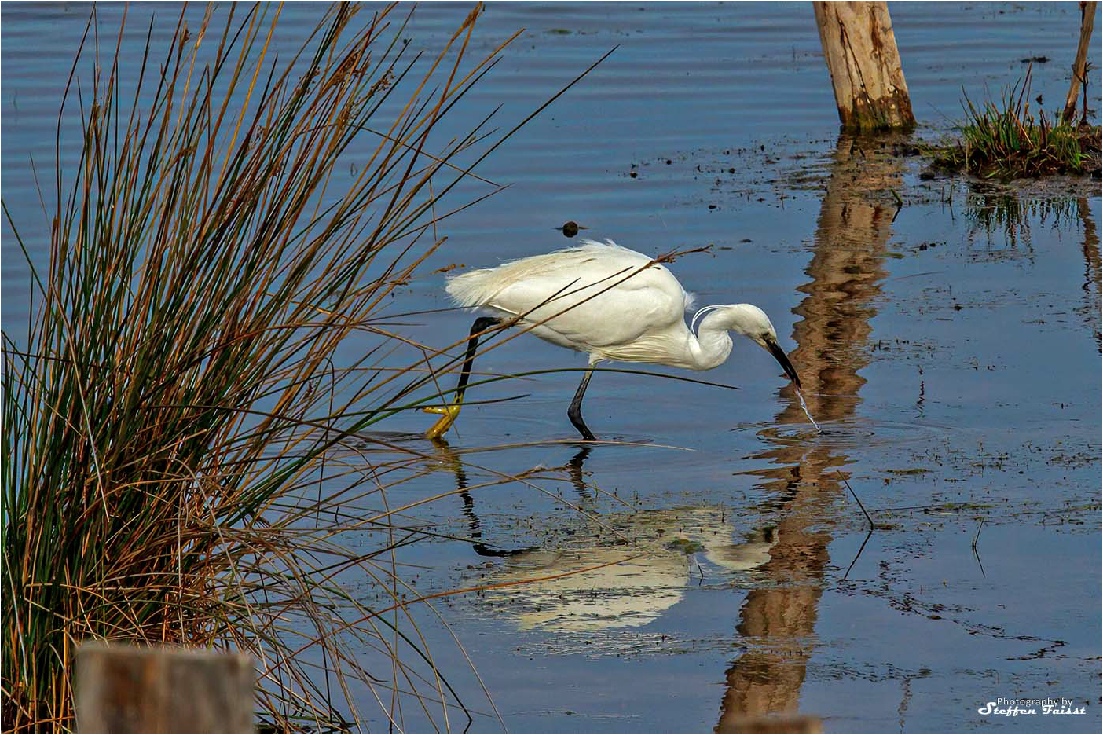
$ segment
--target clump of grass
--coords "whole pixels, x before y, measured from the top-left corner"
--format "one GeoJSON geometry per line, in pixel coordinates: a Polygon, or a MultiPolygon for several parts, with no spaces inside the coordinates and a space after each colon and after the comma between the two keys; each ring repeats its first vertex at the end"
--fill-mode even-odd
{"type": "Polygon", "coordinates": [[[1030,72],[1029,68],[1025,79],[1011,88],[999,103],[988,101],[978,106],[966,96],[963,104],[967,120],[961,127],[961,140],[935,150],[933,165],[937,169],[1005,180],[1067,174],[1097,173],[1100,168],[1100,126],[1062,122],[1060,114],[1056,113],[1050,118],[1044,112],[1032,113],[1030,109],[1030,72]]]}
{"type": "MultiPolygon", "coordinates": [[[[43,269],[5,202],[8,229],[25,252],[33,280],[28,335],[3,335],[2,654],[4,731],[61,730],[73,727],[70,673],[77,644],[86,639],[236,648],[254,653],[260,668],[259,717],[274,730],[367,727],[355,703],[376,700],[387,728],[402,728],[403,704],[413,698],[423,726],[446,730],[463,706],[436,667],[410,607],[417,598],[398,572],[395,550],[417,536],[397,523],[386,491],[425,463],[423,453],[392,448],[384,461],[362,430],[418,403],[411,396],[432,381],[426,360],[437,353],[391,334],[381,319],[389,298],[442,242],[430,236],[440,218],[471,203],[449,201],[454,186],[510,133],[437,129],[506,44],[473,58],[468,46],[478,13],[473,11],[435,53],[417,55],[393,6],[366,11],[356,3],[331,6],[296,54],[275,58],[279,7],[230,5],[195,18],[182,10],[166,54],[156,58],[152,23],[135,74],[125,70],[125,36],[81,78],[85,44],[74,63],[58,125],[57,174],[52,183],[48,265],[43,269]],[[66,115],[80,115],[81,146],[76,163],[62,155],[66,115]],[[394,352],[401,347],[412,355],[396,367],[394,352]]],[[[84,42],[99,34],[94,10],[84,42]]]]}

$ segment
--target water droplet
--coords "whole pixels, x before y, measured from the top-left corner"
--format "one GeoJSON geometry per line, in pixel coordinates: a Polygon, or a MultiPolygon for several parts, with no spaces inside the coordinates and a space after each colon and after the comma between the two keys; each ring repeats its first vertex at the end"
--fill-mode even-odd
{"type": "Polygon", "coordinates": [[[801,407],[818,434],[824,433],[819,425],[811,415],[807,406],[802,392],[798,389],[796,389],[800,402],[801,407]]]}

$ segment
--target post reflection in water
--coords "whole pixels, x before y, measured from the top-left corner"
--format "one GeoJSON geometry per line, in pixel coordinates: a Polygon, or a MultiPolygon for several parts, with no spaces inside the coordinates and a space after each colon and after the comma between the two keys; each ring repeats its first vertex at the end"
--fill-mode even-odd
{"type": "MultiPolygon", "coordinates": [[[[775,446],[757,456],[774,466],[753,473],[762,477],[758,487],[769,491],[778,507],[778,539],[761,571],[775,583],[752,590],[743,604],[737,629],[748,650],[729,666],[716,732],[751,732],[771,714],[795,716],[809,658],[815,646],[814,634],[832,534],[824,529],[825,513],[838,501],[846,455],[828,439],[792,439],[772,430],[763,434],[775,446]]],[[[806,296],[795,311],[802,319],[795,324],[793,337],[798,346],[791,357],[801,374],[810,411],[817,421],[829,428],[853,417],[865,379],[858,372],[866,365],[870,322],[885,273],[883,262],[898,206],[890,191],[901,188],[903,165],[883,152],[887,139],[865,140],[844,135],[839,138],[817,224],[813,256],[806,272],[812,279],[800,289],[806,296]]],[[[777,419],[778,424],[806,424],[806,417],[791,386],[782,389],[789,402],[777,419]]],[[[786,722],[793,730],[818,731],[819,721],[813,717],[786,722]]]]}
{"type": "MultiPolygon", "coordinates": [[[[1083,197],[1076,200],[1077,213],[1080,220],[1084,236],[1082,248],[1085,260],[1085,281],[1083,287],[1085,294],[1085,303],[1084,312],[1089,315],[1098,314],[1100,310],[1102,273],[1099,242],[1099,238],[1094,221],[1091,216],[1088,199],[1083,197]]],[[[1097,343],[1097,351],[1103,352],[1103,337],[1097,325],[1093,329],[1095,339],[1097,343]]]]}

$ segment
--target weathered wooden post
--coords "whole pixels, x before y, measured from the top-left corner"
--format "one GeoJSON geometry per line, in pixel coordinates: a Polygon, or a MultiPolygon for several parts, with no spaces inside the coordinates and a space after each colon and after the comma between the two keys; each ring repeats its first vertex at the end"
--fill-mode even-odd
{"type": "Polygon", "coordinates": [[[1077,52],[1072,70],[1072,77],[1061,120],[1066,123],[1071,123],[1075,115],[1081,83],[1085,84],[1085,95],[1087,94],[1086,73],[1087,54],[1089,49],[1091,36],[1093,31],[1095,14],[1098,4],[1097,0],[1087,1],[1081,1],[1079,5],[1082,13],[1081,26],[1077,52]]]}
{"type": "Polygon", "coordinates": [[[832,82],[839,115],[844,130],[859,131],[914,128],[915,121],[886,2],[816,2],[813,6],[824,55],[832,82]]]}
{"type": "Polygon", "coordinates": [[[254,731],[253,721],[255,676],[252,658],[244,654],[185,649],[145,648],[89,642],[81,646],[77,655],[74,686],[75,710],[78,733],[250,733],[254,731]]]}

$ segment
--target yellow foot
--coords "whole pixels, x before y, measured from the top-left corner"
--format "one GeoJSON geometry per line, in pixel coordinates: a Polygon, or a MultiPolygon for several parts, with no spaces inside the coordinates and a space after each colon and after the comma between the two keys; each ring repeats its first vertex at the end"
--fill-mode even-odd
{"type": "Polygon", "coordinates": [[[431,439],[435,439],[444,435],[452,426],[459,414],[462,404],[452,404],[445,406],[439,406],[423,407],[423,412],[442,415],[440,419],[426,432],[426,436],[431,439]]]}

